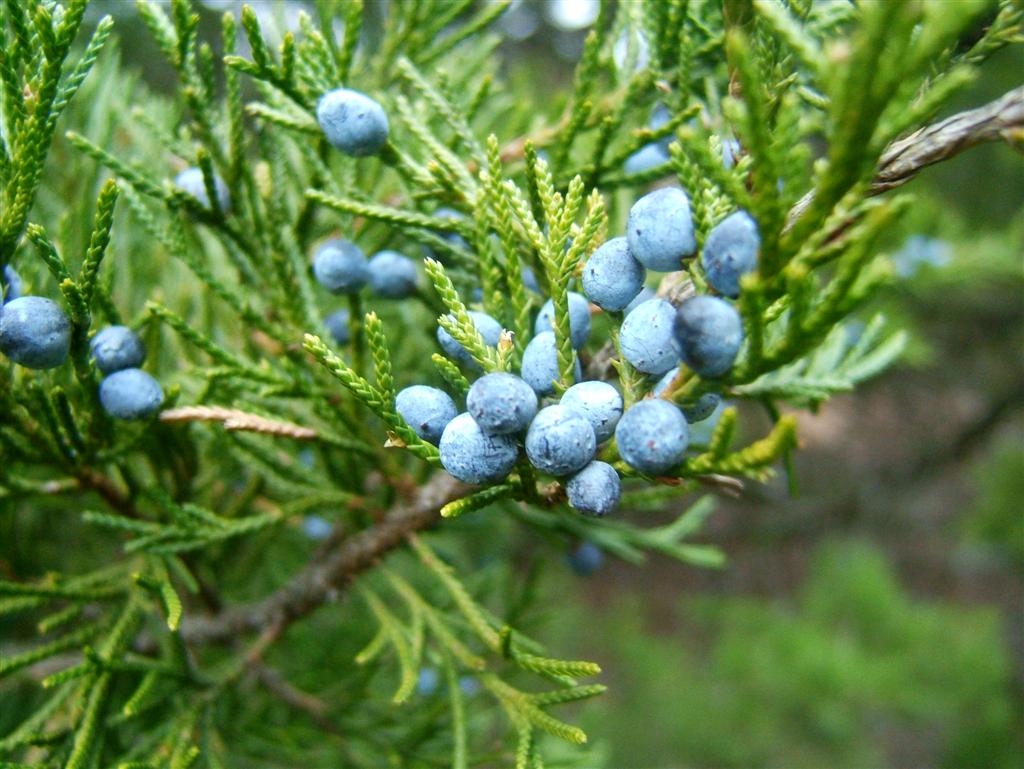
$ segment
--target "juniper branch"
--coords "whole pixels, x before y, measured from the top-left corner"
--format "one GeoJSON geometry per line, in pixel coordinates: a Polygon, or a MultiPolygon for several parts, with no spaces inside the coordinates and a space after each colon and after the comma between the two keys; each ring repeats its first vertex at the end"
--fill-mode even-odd
{"type": "Polygon", "coordinates": [[[191,617],[182,622],[181,636],[189,643],[225,642],[245,633],[255,632],[280,624],[284,626],[312,612],[326,601],[329,596],[342,589],[354,578],[404,542],[409,533],[429,528],[440,521],[440,508],[445,504],[466,494],[467,487],[444,474],[438,474],[416,492],[414,498],[407,503],[398,503],[385,513],[379,523],[344,540],[336,551],[329,553],[322,561],[309,564],[280,588],[261,600],[253,603],[231,607],[212,617],[191,617]]]}
{"type": "MultiPolygon", "coordinates": [[[[926,167],[950,158],[978,144],[1002,140],[1019,146],[1024,139],[1024,86],[1015,89],[979,108],[962,112],[927,126],[889,144],[881,156],[875,177],[868,191],[868,195],[877,195],[906,183],[926,167]]],[[[790,229],[814,201],[815,195],[813,189],[796,203],[787,215],[786,230],[790,229]]]]}

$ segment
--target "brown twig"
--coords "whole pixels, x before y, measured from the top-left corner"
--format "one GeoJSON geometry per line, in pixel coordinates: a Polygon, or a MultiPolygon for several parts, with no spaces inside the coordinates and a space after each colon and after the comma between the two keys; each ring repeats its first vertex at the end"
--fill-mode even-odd
{"type": "Polygon", "coordinates": [[[291,708],[305,713],[324,731],[343,736],[341,728],[328,717],[329,707],[325,701],[298,688],[285,679],[281,673],[261,662],[255,662],[252,667],[253,672],[261,684],[272,694],[291,708]]]}
{"type": "MultiPolygon", "coordinates": [[[[925,127],[891,143],[881,155],[878,171],[867,194],[876,195],[906,183],[925,167],[950,158],[971,147],[981,143],[1000,140],[1019,141],[1024,130],[1024,85],[979,108],[962,112],[925,127]]],[[[785,229],[789,229],[799,219],[814,200],[813,189],[797,202],[789,212],[785,229]]]]}
{"type": "Polygon", "coordinates": [[[83,467],[78,470],[77,479],[81,488],[94,491],[112,508],[126,517],[136,519],[141,517],[131,500],[115,484],[110,478],[88,467],[83,467]]]}
{"type": "Polygon", "coordinates": [[[349,580],[371,566],[392,549],[400,545],[408,533],[427,528],[440,520],[439,510],[444,504],[465,494],[467,487],[445,474],[438,474],[419,490],[413,500],[399,504],[389,510],[380,523],[362,531],[345,540],[338,549],[319,562],[309,564],[284,585],[260,601],[227,609],[210,618],[194,617],[183,623],[181,634],[189,643],[204,643],[228,640],[240,634],[278,625],[282,627],[314,610],[334,595],[349,580]]]}
{"type": "Polygon", "coordinates": [[[167,423],[197,421],[212,421],[221,422],[228,431],[242,431],[288,437],[298,440],[316,440],[319,436],[314,429],[289,422],[274,420],[244,411],[222,407],[198,406],[190,406],[162,411],[159,417],[160,421],[167,423]]]}
{"type": "Polygon", "coordinates": [[[741,479],[719,474],[706,474],[695,477],[699,483],[712,488],[732,498],[741,498],[745,487],[741,479]]]}

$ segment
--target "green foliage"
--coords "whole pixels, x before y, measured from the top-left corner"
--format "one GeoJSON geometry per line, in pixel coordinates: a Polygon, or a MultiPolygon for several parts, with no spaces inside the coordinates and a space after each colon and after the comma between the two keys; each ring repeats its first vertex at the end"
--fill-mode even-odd
{"type": "MultiPolygon", "coordinates": [[[[983,59],[1020,38],[1021,13],[1011,4],[868,3],[858,6],[800,3],[603,3],[566,94],[524,87],[498,71],[493,25],[509,4],[432,0],[392,4],[386,15],[359,2],[318,2],[277,42],[252,8],[225,14],[211,36],[190,0],[136,2],[153,58],[161,55],[176,77],[169,96],[153,94],[118,62],[108,17],[81,35],[86,1],[24,3],[4,0],[0,32],[0,264],[16,266],[33,293],[61,299],[72,324],[71,364],[45,373],[0,367],[0,566],[1,696],[0,757],[47,766],[542,766],[548,754],[579,764],[587,734],[550,710],[603,692],[596,663],[555,657],[523,631],[533,590],[511,580],[496,589],[486,564],[448,556],[436,543],[488,541],[521,529],[560,548],[582,538],[631,563],[656,553],[701,566],[721,565],[721,553],[691,541],[714,505],[704,496],[665,525],[584,519],[567,509],[562,484],[539,479],[524,459],[506,480],[480,490],[457,485],[438,468],[439,454],[395,412],[394,392],[417,381],[444,384],[460,399],[470,382],[455,362],[426,351],[438,323],[487,371],[517,370],[539,300],[522,285],[528,267],[553,302],[560,390],[571,383],[576,359],[613,373],[630,405],[652,388],[617,351],[617,317],[596,319],[610,339],[603,349],[572,349],[567,298],[588,255],[623,227],[629,204],[652,181],[675,177],[691,194],[699,242],[734,207],[757,217],[763,242],[760,269],[745,278],[740,302],[747,342],[731,375],[707,382],[685,369],[663,396],[684,404],[708,390],[762,404],[774,418],[770,431],[739,446],[738,410],[726,409],[708,441],[662,478],[641,477],[621,462],[613,442],[601,454],[622,472],[626,502],[638,510],[663,505],[704,485],[735,490],[741,479],[764,480],[797,447],[797,418],[783,408],[815,406],[877,373],[900,353],[903,336],[876,319],[852,345],[841,323],[891,276],[879,244],[910,199],[874,197],[871,182],[889,142],[929,120],[983,59]],[[349,299],[351,340],[339,349],[320,336],[329,301],[313,282],[308,259],[318,242],[340,233],[365,249],[422,250],[427,284],[401,304],[349,299]],[[87,356],[90,330],[125,321],[145,337],[150,368],[169,394],[159,419],[117,424],[98,407],[99,374],[87,356]],[[352,86],[382,101],[392,128],[380,157],[351,158],[334,151],[319,132],[314,108],[325,90],[352,86]],[[670,159],[655,169],[627,175],[622,162],[643,145],[670,137],[670,159]],[[486,346],[467,313],[479,306],[507,329],[496,348],[486,346]],[[210,208],[170,181],[186,166],[201,169],[210,208]],[[445,695],[425,703],[415,689],[425,665],[443,671],[445,695]],[[300,533],[311,514],[332,526],[320,547],[300,533]],[[738,137],[743,150],[732,169],[719,162],[727,134],[738,137]],[[986,11],[994,19],[966,51],[958,42],[986,11]],[[656,130],[643,124],[659,101],[671,117],[656,130]],[[628,66],[616,65],[615,44],[624,35],[628,66]],[[636,68],[640,35],[648,42],[648,64],[636,68]],[[230,191],[231,207],[218,203],[217,177],[230,191]],[[478,697],[459,685],[464,674],[483,687],[478,697]],[[406,544],[416,558],[381,559],[406,544]],[[434,215],[440,205],[457,208],[463,219],[434,215]],[[823,138],[826,154],[812,163],[811,146],[823,138]]],[[[708,290],[697,261],[665,280],[664,291],[708,290]]],[[[944,622],[919,620],[938,634],[944,622]]]]}
{"type": "Polygon", "coordinates": [[[974,507],[965,513],[965,529],[969,539],[982,542],[1011,558],[1018,567],[1024,566],[1024,520],[1020,514],[1020,501],[1024,488],[1024,451],[1016,441],[1008,440],[997,446],[976,466],[975,475],[979,493],[979,497],[974,507]]]}
{"type": "Polygon", "coordinates": [[[630,763],[653,765],[667,755],[694,765],[736,767],[789,765],[794,767],[892,765],[902,740],[925,741],[939,766],[1019,767],[1019,746],[1014,743],[1015,710],[1008,691],[1010,671],[999,622],[992,611],[913,600],[876,548],[860,543],[823,545],[815,554],[806,581],[792,600],[763,601],[753,597],[709,597],[685,601],[674,614],[694,641],[686,645],[649,629],[645,608],[630,603],[603,607],[610,633],[588,645],[596,653],[641,661],[583,720],[606,724],[605,736],[613,747],[611,765],[630,763]],[[889,734],[878,727],[889,723],[889,734]]]}

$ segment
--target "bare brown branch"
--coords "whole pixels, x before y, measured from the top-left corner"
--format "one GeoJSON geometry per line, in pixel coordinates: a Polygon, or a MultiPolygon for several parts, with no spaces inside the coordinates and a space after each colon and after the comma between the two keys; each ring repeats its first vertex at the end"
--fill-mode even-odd
{"type": "MultiPolygon", "coordinates": [[[[1002,140],[1010,142],[1021,142],[1020,134],[1024,131],[1024,85],[979,108],[959,113],[943,120],[925,127],[891,143],[882,154],[877,174],[869,190],[869,195],[876,195],[906,183],[925,167],[950,158],[969,148],[981,143],[1002,140]]],[[[787,231],[815,200],[813,189],[795,204],[788,214],[786,227],[787,231]]]]}
{"type": "Polygon", "coordinates": [[[313,611],[334,595],[351,579],[374,564],[387,553],[399,545],[409,533],[429,527],[440,520],[439,510],[446,503],[464,495],[468,488],[444,473],[439,473],[417,491],[413,500],[401,502],[387,512],[380,523],[351,536],[321,561],[309,564],[287,583],[260,601],[230,608],[210,618],[194,617],[183,623],[182,634],[186,641],[193,643],[224,641],[241,634],[274,626],[285,627],[288,623],[313,611]]]}
{"type": "Polygon", "coordinates": [[[222,407],[191,406],[162,411],[159,417],[160,421],[167,423],[195,421],[212,421],[221,422],[228,431],[241,431],[288,437],[299,440],[316,440],[319,436],[314,429],[298,425],[290,422],[274,420],[244,411],[222,407]]]}

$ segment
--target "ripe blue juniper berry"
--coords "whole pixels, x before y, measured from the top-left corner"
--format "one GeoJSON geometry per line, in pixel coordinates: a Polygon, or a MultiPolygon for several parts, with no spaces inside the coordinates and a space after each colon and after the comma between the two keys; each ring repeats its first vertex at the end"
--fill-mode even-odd
{"type": "Polygon", "coordinates": [[[5,265],[0,273],[0,298],[3,304],[23,296],[23,283],[19,274],[9,265],[5,265]]]}
{"type": "Polygon", "coordinates": [[[623,356],[639,371],[649,374],[660,375],[672,368],[680,361],[673,340],[673,324],[676,314],[675,308],[666,300],[654,298],[638,306],[625,318],[620,331],[620,343],[623,356]]]}
{"type": "Polygon", "coordinates": [[[387,142],[389,131],[388,117],[380,104],[365,94],[354,90],[341,88],[327,92],[321,97],[317,105],[317,119],[321,129],[330,144],[345,153],[354,156],[365,156],[377,153],[387,142]]]}
{"type": "Polygon", "coordinates": [[[615,430],[615,441],[618,446],[618,453],[629,466],[641,472],[654,475],[667,472],[681,463],[686,454],[686,447],[689,442],[689,433],[686,428],[686,420],[681,412],[669,401],[658,398],[636,402],[623,416],[615,430]]]}
{"type": "Polygon", "coordinates": [[[662,399],[651,399],[638,402],[628,409],[620,420],[615,432],[618,449],[623,460],[632,467],[644,473],[657,475],[671,470],[682,462],[688,443],[688,433],[686,420],[678,408],[662,399]]]}
{"type": "Polygon", "coordinates": [[[332,338],[338,346],[344,346],[350,341],[350,330],[349,326],[350,314],[348,309],[342,308],[328,315],[324,320],[324,324],[332,338]]]}
{"type": "Polygon", "coordinates": [[[560,399],[560,404],[566,408],[575,411],[585,417],[594,431],[597,442],[601,443],[611,438],[623,411],[623,399],[614,386],[604,381],[587,381],[570,386],[560,399]]]}
{"type": "Polygon", "coordinates": [[[395,299],[405,298],[415,293],[417,285],[417,272],[415,262],[411,259],[397,252],[387,250],[376,253],[370,260],[367,266],[370,286],[377,295],[384,298],[395,299]]]}
{"type": "Polygon", "coordinates": [[[24,367],[32,369],[50,369],[61,365],[67,357],[71,339],[71,324],[63,310],[52,300],[36,296],[23,296],[5,304],[0,312],[0,351],[12,361],[24,367]]]}
{"type": "MultiPolygon", "coordinates": [[[[447,242],[452,245],[467,250],[471,249],[469,243],[458,232],[443,231],[439,231],[439,235],[447,242]]],[[[432,215],[437,218],[443,219],[466,220],[464,213],[450,207],[443,206],[435,209],[432,215]]]]}
{"type": "Polygon", "coordinates": [[[696,241],[688,196],[682,189],[667,187],[649,193],[638,200],[630,210],[627,225],[627,238],[630,251],[635,259],[649,269],[662,272],[676,271],[681,269],[683,259],[693,255],[696,249],[696,241]]]}
{"type": "MultiPolygon", "coordinates": [[[[688,424],[693,424],[704,420],[711,416],[721,402],[720,394],[709,392],[701,395],[694,401],[682,404],[681,409],[688,424]]],[[[681,367],[677,366],[665,374],[658,382],[652,390],[652,396],[660,397],[679,373],[681,367]]]]}
{"type": "MultiPolygon", "coordinates": [[[[456,362],[475,371],[480,370],[479,364],[474,360],[471,354],[442,327],[438,326],[436,333],[438,342],[447,356],[456,362]]],[[[470,310],[468,313],[476,329],[480,334],[485,344],[492,347],[496,347],[500,339],[502,329],[500,323],[489,315],[483,312],[470,310]]]]}
{"type": "Polygon", "coordinates": [[[421,438],[436,445],[440,440],[445,428],[457,415],[457,408],[451,397],[443,391],[426,385],[413,385],[400,391],[396,396],[395,407],[398,413],[421,438]]]}
{"type": "Polygon", "coordinates": [[[636,308],[648,300],[656,298],[657,294],[651,287],[644,286],[639,293],[623,310],[623,314],[627,316],[636,308]]]}
{"type": "MultiPolygon", "coordinates": [[[[648,127],[652,130],[656,130],[668,123],[671,119],[671,114],[667,106],[662,103],[657,103],[652,111],[648,123],[648,127]]],[[[670,145],[674,137],[668,134],[656,143],[663,148],[667,156],[668,154],[670,145]]]]}
{"type": "Polygon", "coordinates": [[[566,561],[572,571],[578,576],[584,577],[593,574],[603,565],[604,557],[602,550],[596,545],[586,540],[575,547],[566,554],[566,561]]]}
{"type": "Polygon", "coordinates": [[[369,276],[366,257],[361,249],[354,243],[341,239],[332,239],[321,244],[314,254],[313,269],[317,281],[329,291],[336,294],[352,294],[358,292],[368,280],[369,276]]]}
{"type": "Polygon", "coordinates": [[[164,393],[159,383],[149,373],[137,368],[127,368],[115,372],[105,377],[100,384],[99,391],[100,402],[107,413],[116,418],[128,420],[144,419],[156,413],[164,401],[164,393]]]}
{"type": "Polygon", "coordinates": [[[430,696],[436,693],[439,687],[440,677],[438,671],[432,667],[425,667],[420,669],[417,677],[416,692],[422,696],[430,696]]]}
{"type": "Polygon", "coordinates": [[[304,516],[302,523],[302,532],[310,539],[316,541],[323,541],[329,536],[333,529],[331,523],[322,517],[317,515],[304,516]]]}
{"type": "Polygon", "coordinates": [[[541,290],[537,277],[533,269],[528,266],[523,266],[521,271],[522,281],[526,288],[535,293],[540,294],[541,290]]]}
{"type": "Polygon", "coordinates": [[[584,268],[582,278],[582,286],[587,299],[603,309],[611,311],[619,311],[625,308],[642,290],[647,271],[630,253],[626,238],[618,237],[605,242],[591,255],[584,268]]]}
{"type": "MultiPolygon", "coordinates": [[[[210,210],[211,205],[202,170],[197,167],[191,167],[180,172],[175,178],[174,182],[175,186],[195,198],[203,208],[210,210]]],[[[228,213],[230,209],[230,193],[226,184],[221,177],[215,174],[213,180],[218,206],[222,213],[228,213]]]]}
{"type": "Polygon", "coordinates": [[[738,141],[732,138],[723,138],[721,145],[721,159],[723,167],[727,170],[731,170],[735,165],[741,153],[741,146],[738,141]]]}
{"type": "Polygon", "coordinates": [[[461,413],[450,421],[444,430],[439,443],[440,460],[444,468],[457,479],[470,484],[492,483],[504,479],[513,468],[518,456],[518,447],[513,437],[502,435],[490,435],[484,432],[469,413],[461,413]]]}
{"type": "MultiPolygon", "coordinates": [[[[555,391],[555,383],[559,378],[558,356],[555,336],[552,331],[546,331],[536,335],[527,345],[523,353],[521,369],[521,376],[534,390],[540,396],[552,395],[555,391]]],[[[582,377],[581,365],[577,357],[575,365],[575,380],[579,381],[582,377]]]]}
{"type": "Polygon", "coordinates": [[[644,146],[629,156],[624,162],[623,169],[628,174],[637,174],[655,168],[668,162],[670,157],[662,144],[657,142],[653,142],[644,146]]]}
{"type": "Polygon", "coordinates": [[[720,377],[731,369],[743,339],[742,321],[737,311],[723,299],[704,295],[690,298],[682,303],[677,311],[673,327],[674,337],[680,357],[686,365],[701,376],[720,377]]]}
{"type": "Polygon", "coordinates": [[[97,367],[106,374],[128,368],[137,368],[141,366],[146,356],[145,346],[137,334],[126,326],[116,325],[107,327],[97,333],[90,342],[90,351],[97,367]]]}
{"type": "Polygon", "coordinates": [[[569,505],[583,514],[600,517],[612,512],[618,507],[621,493],[621,482],[618,474],[612,466],[604,462],[594,460],[568,479],[566,486],[566,491],[569,505]]]}
{"type": "Polygon", "coordinates": [[[525,439],[525,449],[530,462],[541,471],[557,476],[564,476],[577,471],[593,459],[597,443],[594,431],[587,419],[577,412],[560,405],[551,405],[541,410],[531,424],[525,439]]]}
{"type": "MultiPolygon", "coordinates": [[[[589,338],[591,329],[590,305],[585,296],[575,292],[568,292],[568,301],[571,341],[574,348],[579,349],[583,347],[589,338]]],[[[551,331],[555,312],[553,302],[550,298],[542,307],[536,319],[534,326],[534,334],[537,335],[547,331],[551,331]]]]}
{"type": "Polygon", "coordinates": [[[754,271],[757,267],[760,238],[756,222],[745,211],[737,211],[718,223],[709,233],[702,251],[701,260],[708,283],[719,292],[730,297],[737,297],[740,292],[740,279],[744,274],[754,271]]]}
{"type": "Polygon", "coordinates": [[[537,413],[538,403],[537,395],[528,383],[513,374],[498,372],[485,375],[474,382],[469,390],[466,401],[468,411],[480,427],[487,433],[503,435],[519,433],[526,429],[537,413]]]}

